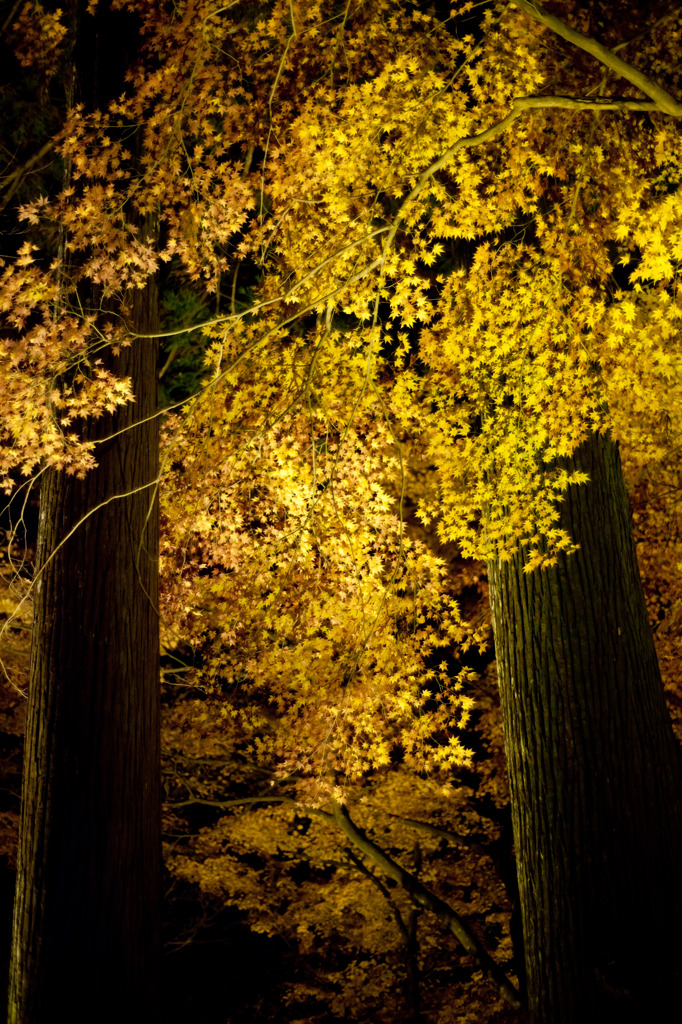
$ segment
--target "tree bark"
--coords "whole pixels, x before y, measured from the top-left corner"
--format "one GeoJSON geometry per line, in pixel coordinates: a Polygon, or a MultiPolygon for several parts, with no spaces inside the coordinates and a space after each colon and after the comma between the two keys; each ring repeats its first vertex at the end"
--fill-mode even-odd
{"type": "Polygon", "coordinates": [[[680,960],[680,881],[682,809],[679,750],[671,728],[638,570],[627,499],[617,447],[606,435],[592,435],[565,465],[588,472],[589,484],[571,488],[561,511],[562,523],[581,547],[552,569],[524,574],[522,557],[517,554],[508,562],[492,559],[488,567],[515,836],[529,1001],[533,1024],[565,1024],[666,1019],[680,960]]]}
{"type": "MultiPolygon", "coordinates": [[[[72,1022],[155,1021],[157,1009],[161,862],[160,827],[158,577],[158,519],[155,482],[158,475],[158,419],[142,422],[156,411],[156,342],[135,341],[114,360],[118,374],[131,377],[136,400],[113,416],[87,426],[88,436],[101,438],[127,427],[133,428],[97,446],[98,467],[81,480],[50,470],[42,483],[19,856],[11,965],[9,1024],[50,1024],[61,1019],[72,1022]]],[[[132,320],[141,333],[156,330],[156,286],[152,283],[135,295],[132,320]]]]}

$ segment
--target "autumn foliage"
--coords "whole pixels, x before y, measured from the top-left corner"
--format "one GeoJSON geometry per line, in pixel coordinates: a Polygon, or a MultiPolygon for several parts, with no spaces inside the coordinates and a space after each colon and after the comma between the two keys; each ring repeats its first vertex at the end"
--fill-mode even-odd
{"type": "MultiPolygon", "coordinates": [[[[569,485],[588,482],[562,464],[592,431],[608,432],[620,443],[632,495],[641,564],[674,716],[679,725],[679,492],[682,157],[679,150],[681,14],[652,7],[643,26],[636,5],[552,3],[550,12],[574,31],[563,39],[532,3],[427,5],[388,0],[342,5],[319,0],[181,0],[165,7],[149,0],[114,0],[110,8],[134,20],[142,44],[119,97],[102,110],[70,105],[53,144],[63,184],[34,193],[24,184],[9,254],[0,263],[0,476],[7,495],[26,489],[47,465],[78,476],[97,470],[97,442],[82,437],[81,423],[135,400],[129,383],[110,370],[104,353],[146,342],[128,327],[133,295],[156,274],[177,318],[163,328],[166,353],[191,352],[193,383],[164,409],[160,476],[162,653],[166,688],[167,866],[175,879],[198,886],[206,898],[239,908],[248,928],[289,941],[306,966],[282,989],[290,1020],[401,1020],[390,998],[397,984],[405,989],[404,1014],[417,1013],[419,971],[435,978],[420,992],[425,1020],[503,1020],[502,1003],[482,1010],[483,974],[454,976],[443,960],[440,935],[323,814],[337,800],[401,864],[452,906],[467,902],[485,946],[514,971],[508,927],[514,879],[500,857],[508,891],[493,869],[506,800],[501,740],[485,652],[489,640],[483,560],[523,550],[528,571],[546,571],[575,548],[556,511],[569,485]],[[201,804],[214,809],[191,840],[185,834],[201,804]],[[575,36],[601,39],[606,55],[587,49],[575,36]]],[[[26,2],[10,28],[17,61],[51,80],[67,63],[71,15],[26,2]]]]}

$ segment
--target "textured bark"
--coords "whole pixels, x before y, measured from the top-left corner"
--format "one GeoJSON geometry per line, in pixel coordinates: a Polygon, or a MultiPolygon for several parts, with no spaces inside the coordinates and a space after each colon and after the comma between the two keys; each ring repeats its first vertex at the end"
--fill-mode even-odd
{"type": "MultiPolygon", "coordinates": [[[[160,807],[157,570],[158,530],[154,482],[158,473],[158,420],[152,420],[97,446],[98,467],[81,482],[56,471],[47,473],[42,486],[21,825],[10,984],[9,1024],[45,1024],[63,1019],[73,1022],[154,1021],[157,1003],[160,891],[160,807]]],[[[136,401],[114,416],[90,425],[88,435],[101,437],[143,420],[156,409],[156,343],[137,340],[115,360],[118,373],[132,377],[136,401]]],[[[133,319],[141,330],[155,328],[156,288],[152,285],[136,294],[133,319]]]]}
{"type": "Polygon", "coordinates": [[[581,548],[553,569],[524,574],[521,557],[488,565],[518,868],[529,999],[534,1024],[564,1024],[665,1019],[680,954],[680,870],[682,813],[679,752],[671,729],[638,570],[627,501],[617,448],[606,436],[593,435],[566,465],[586,470],[591,483],[571,489],[562,511],[562,521],[581,548]]]}

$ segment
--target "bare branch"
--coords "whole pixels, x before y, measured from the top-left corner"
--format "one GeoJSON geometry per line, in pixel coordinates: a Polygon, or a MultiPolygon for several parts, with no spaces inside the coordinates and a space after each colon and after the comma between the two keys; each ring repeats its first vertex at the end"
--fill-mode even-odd
{"type": "Polygon", "coordinates": [[[597,41],[571,28],[554,15],[548,12],[535,0],[513,0],[516,6],[535,20],[568,42],[593,56],[602,64],[634,85],[652,100],[658,110],[676,117],[682,116],[682,104],[675,99],[664,89],[639,70],[621,59],[616,53],[597,41]]]}
{"type": "MultiPolygon", "coordinates": [[[[455,154],[461,150],[478,146],[491,141],[506,130],[520,114],[529,109],[558,108],[585,111],[593,110],[642,111],[655,112],[662,109],[660,105],[653,101],[613,98],[591,99],[562,96],[529,96],[513,99],[511,111],[503,119],[476,135],[460,138],[429,166],[422,173],[414,187],[403,202],[392,223],[384,243],[383,251],[385,260],[410,203],[418,198],[424,188],[437,172],[447,165],[455,154]]],[[[679,115],[682,116],[682,105],[679,105],[679,115]]]]}
{"type": "Polygon", "coordinates": [[[482,841],[485,837],[481,836],[470,836],[443,829],[418,820],[394,814],[389,814],[390,817],[401,823],[430,835],[452,842],[466,846],[475,852],[491,857],[490,848],[482,841]]]}
{"type": "Polygon", "coordinates": [[[673,18],[679,16],[682,12],[682,7],[676,7],[667,12],[654,22],[649,25],[641,32],[617,45],[612,48],[612,53],[617,53],[618,51],[644,39],[651,35],[660,25],[673,18]]]}
{"type": "MultiPolygon", "coordinates": [[[[292,798],[281,796],[258,796],[256,797],[246,797],[224,800],[212,800],[193,797],[193,798],[181,801],[164,801],[164,807],[171,808],[199,805],[221,808],[226,808],[251,804],[274,803],[299,804],[296,800],[292,798]]],[[[307,809],[305,813],[310,813],[307,809]]]]}
{"type": "Polygon", "coordinates": [[[15,0],[15,2],[11,8],[4,22],[0,28],[0,35],[4,36],[13,21],[18,14],[20,8],[23,0],[15,0]]]}
{"type": "Polygon", "coordinates": [[[23,179],[54,147],[54,140],[51,140],[46,143],[20,166],[6,176],[3,181],[2,188],[6,193],[3,199],[0,203],[0,211],[4,210],[19,187],[23,179]]]}
{"type": "Polygon", "coordinates": [[[522,1005],[517,991],[500,968],[481,944],[466,922],[446,903],[430,891],[412,874],[404,869],[366,836],[364,832],[353,823],[346,808],[334,801],[332,815],[322,812],[313,812],[332,819],[344,832],[354,845],[370,858],[391,878],[403,887],[417,905],[429,910],[449,929],[487,977],[498,989],[507,1002],[515,1009],[521,1009],[522,1005]]]}
{"type": "Polygon", "coordinates": [[[393,898],[391,893],[376,875],[372,873],[358,856],[350,850],[346,850],[346,855],[356,868],[371,881],[373,885],[377,888],[389,905],[398,929],[406,945],[409,943],[411,938],[409,930],[403,919],[398,906],[393,898]]]}
{"type": "MultiPolygon", "coordinates": [[[[416,905],[432,912],[444,926],[448,928],[509,1004],[518,1011],[522,1006],[518,992],[466,923],[455,910],[425,887],[416,876],[403,868],[367,837],[363,830],[354,824],[347,809],[336,801],[332,802],[333,812],[302,805],[292,797],[278,796],[259,796],[220,800],[213,800],[194,797],[183,801],[164,802],[165,808],[175,808],[196,805],[224,808],[263,803],[277,803],[293,805],[306,815],[319,818],[339,827],[357,848],[406,891],[416,905]]],[[[379,880],[371,876],[375,884],[381,888],[379,880]]],[[[363,864],[362,869],[368,873],[363,864]]]]}
{"type": "Polygon", "coordinates": [[[552,96],[541,96],[518,97],[513,103],[513,108],[519,111],[529,109],[557,108],[582,111],[602,111],[606,110],[621,111],[656,112],[660,109],[654,101],[615,97],[607,97],[591,99],[556,95],[552,96]]]}

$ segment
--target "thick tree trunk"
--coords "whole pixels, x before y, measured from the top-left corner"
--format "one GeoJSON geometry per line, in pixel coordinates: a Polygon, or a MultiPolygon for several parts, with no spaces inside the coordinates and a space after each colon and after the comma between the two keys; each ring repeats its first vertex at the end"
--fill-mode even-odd
{"type": "MultiPolygon", "coordinates": [[[[136,400],[115,416],[90,425],[88,435],[102,437],[128,426],[133,428],[97,446],[98,467],[81,481],[50,471],[42,484],[31,668],[9,1003],[9,1024],[143,1022],[155,1020],[157,1000],[160,894],[160,805],[157,574],[158,529],[154,482],[158,473],[158,420],[141,423],[156,410],[156,343],[137,340],[115,360],[118,374],[131,377],[136,400]]],[[[155,329],[156,288],[152,284],[134,298],[133,320],[141,331],[155,329]]]]}
{"type": "Polygon", "coordinates": [[[529,999],[534,1024],[580,1024],[667,1019],[680,952],[680,882],[682,810],[679,753],[671,728],[641,586],[617,447],[605,436],[593,435],[566,465],[586,470],[591,483],[571,489],[562,510],[562,521],[581,548],[553,569],[525,574],[519,555],[507,563],[492,559],[488,566],[518,869],[529,999]]]}

